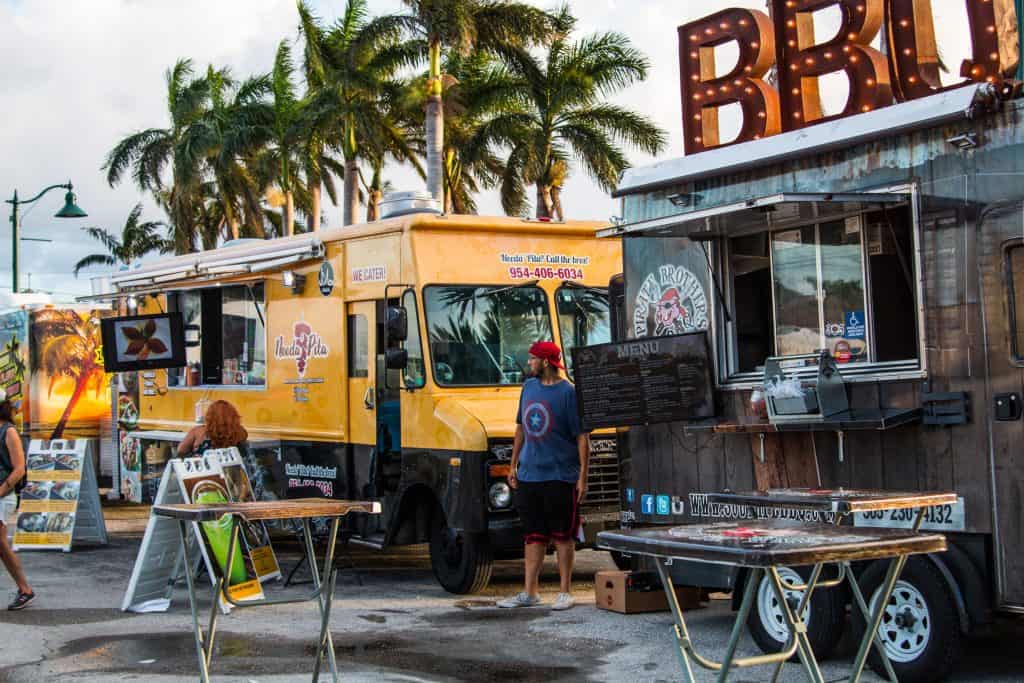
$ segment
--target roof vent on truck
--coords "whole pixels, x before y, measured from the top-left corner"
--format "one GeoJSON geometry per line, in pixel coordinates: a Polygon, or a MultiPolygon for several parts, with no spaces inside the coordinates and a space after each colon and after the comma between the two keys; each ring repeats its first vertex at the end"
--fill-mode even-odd
{"type": "Polygon", "coordinates": [[[423,191],[403,191],[387,193],[380,202],[380,217],[383,219],[419,213],[440,214],[442,213],[439,203],[430,193],[423,191]]]}

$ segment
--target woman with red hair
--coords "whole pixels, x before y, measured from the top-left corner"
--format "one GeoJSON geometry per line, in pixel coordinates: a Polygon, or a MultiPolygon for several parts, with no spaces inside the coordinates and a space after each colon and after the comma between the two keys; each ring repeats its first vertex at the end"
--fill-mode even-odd
{"type": "Polygon", "coordinates": [[[193,427],[178,446],[177,453],[181,458],[193,455],[200,455],[208,449],[217,448],[241,447],[249,435],[241,423],[241,417],[237,410],[230,402],[223,400],[216,400],[208,407],[204,419],[204,423],[193,427]]]}

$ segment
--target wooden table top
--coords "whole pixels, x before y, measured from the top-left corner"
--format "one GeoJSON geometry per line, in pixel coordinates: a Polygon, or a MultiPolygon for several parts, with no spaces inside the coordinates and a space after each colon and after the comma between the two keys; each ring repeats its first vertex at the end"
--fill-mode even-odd
{"type": "Polygon", "coordinates": [[[867,511],[930,507],[938,505],[953,504],[957,503],[957,494],[953,492],[929,491],[917,492],[863,489],[785,488],[777,488],[760,491],[750,491],[707,493],[707,500],[712,503],[757,506],[800,508],[807,508],[843,514],[867,511]]]}
{"type": "Polygon", "coordinates": [[[676,558],[701,562],[751,567],[798,566],[824,562],[868,560],[894,557],[898,555],[943,552],[946,548],[946,540],[942,534],[920,533],[897,529],[840,527],[824,524],[810,524],[781,520],[727,522],[599,532],[596,546],[629,554],[676,558]]]}
{"type": "Polygon", "coordinates": [[[380,502],[371,501],[357,501],[316,498],[235,503],[157,505],[152,508],[153,513],[160,516],[195,522],[214,521],[226,514],[240,516],[251,521],[279,519],[297,519],[319,517],[338,517],[354,512],[377,514],[381,512],[380,502]]]}

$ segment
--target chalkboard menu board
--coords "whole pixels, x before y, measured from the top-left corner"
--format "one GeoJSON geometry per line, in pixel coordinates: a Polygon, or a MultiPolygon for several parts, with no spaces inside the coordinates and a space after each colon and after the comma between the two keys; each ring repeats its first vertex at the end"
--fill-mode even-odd
{"type": "Polygon", "coordinates": [[[601,428],[709,418],[714,416],[710,355],[705,331],[689,334],[641,338],[628,341],[572,349],[576,387],[583,427],[588,430],[601,428]]]}

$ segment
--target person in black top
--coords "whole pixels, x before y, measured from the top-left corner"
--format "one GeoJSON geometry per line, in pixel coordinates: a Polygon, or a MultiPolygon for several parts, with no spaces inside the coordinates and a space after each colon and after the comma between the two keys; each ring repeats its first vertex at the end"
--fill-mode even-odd
{"type": "MultiPolygon", "coordinates": [[[[4,391],[0,388],[0,445],[0,500],[13,492],[26,474],[26,460],[21,438],[13,424],[14,407],[4,391]]],[[[27,606],[36,596],[28,582],[20,562],[9,542],[5,522],[0,514],[0,559],[17,586],[17,595],[8,606],[8,610],[20,610],[27,606]]]]}

